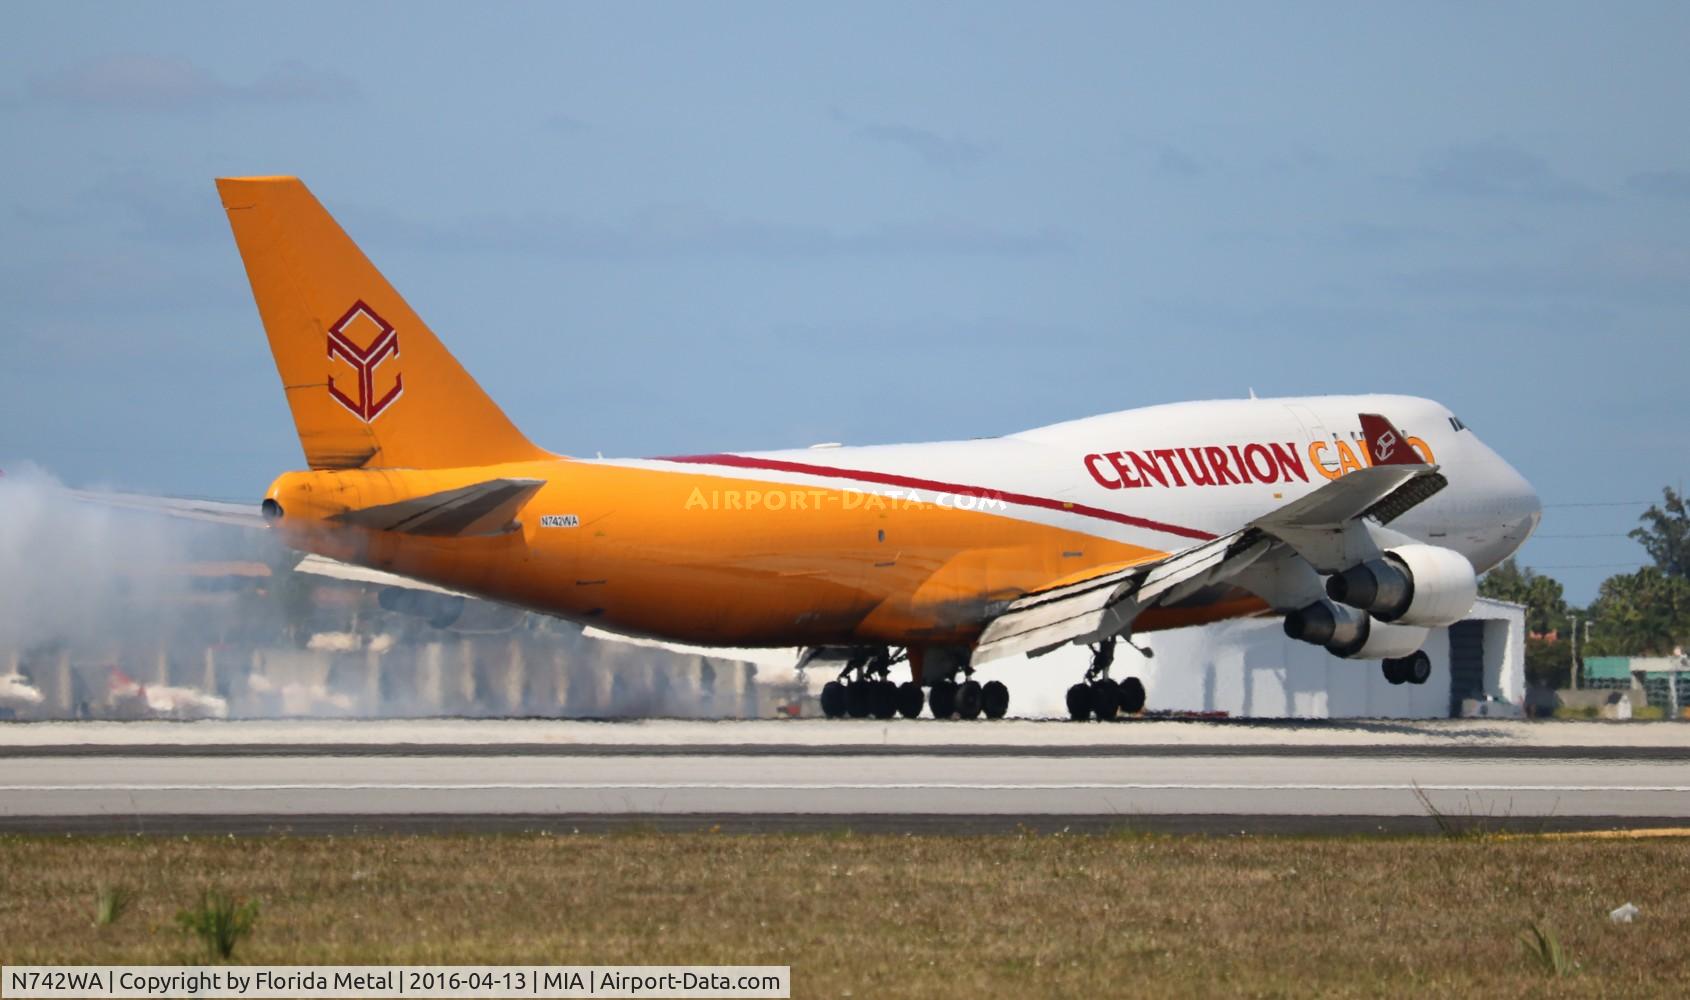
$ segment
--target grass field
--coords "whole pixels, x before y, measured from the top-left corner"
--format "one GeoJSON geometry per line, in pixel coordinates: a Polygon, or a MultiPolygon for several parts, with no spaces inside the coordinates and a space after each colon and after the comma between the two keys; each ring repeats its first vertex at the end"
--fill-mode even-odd
{"type": "Polygon", "coordinates": [[[233,960],[288,963],[791,964],[795,996],[1176,995],[1685,996],[1690,988],[1690,839],[1172,837],[1139,835],[926,836],[629,832],[616,834],[213,838],[0,837],[0,957],[7,963],[167,963],[202,960],[174,919],[208,884],[260,902],[256,927],[233,960]],[[1518,940],[1528,920],[1552,931],[1577,969],[1554,978],[1532,962],[1518,940]],[[110,926],[93,925],[99,885],[123,885],[135,894],[129,910],[110,926]],[[1613,925],[1606,912],[1630,900],[1643,911],[1635,924],[1613,925]]]}

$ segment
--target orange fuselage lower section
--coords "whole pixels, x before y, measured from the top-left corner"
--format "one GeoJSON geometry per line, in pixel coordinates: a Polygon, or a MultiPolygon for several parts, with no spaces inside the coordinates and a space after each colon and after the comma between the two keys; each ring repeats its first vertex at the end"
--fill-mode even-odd
{"type": "MultiPolygon", "coordinates": [[[[1028,591],[1102,566],[1154,561],[1167,553],[986,511],[847,490],[561,459],[462,469],[298,472],[282,475],[268,494],[285,512],[277,525],[289,546],[611,629],[706,645],[968,644],[995,609],[1028,591]],[[428,537],[348,527],[334,519],[351,511],[467,486],[491,478],[542,480],[545,485],[526,503],[509,531],[479,537],[428,537]]],[[[1251,598],[1197,609],[1152,612],[1137,624],[1141,630],[1195,624],[1262,610],[1251,598]]]]}

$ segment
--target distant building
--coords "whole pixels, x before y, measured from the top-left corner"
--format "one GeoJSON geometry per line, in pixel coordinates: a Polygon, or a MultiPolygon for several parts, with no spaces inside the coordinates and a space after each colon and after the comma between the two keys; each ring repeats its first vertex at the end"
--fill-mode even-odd
{"type": "Polygon", "coordinates": [[[1582,683],[1585,688],[1640,692],[1649,705],[1658,707],[1670,718],[1681,718],[1690,703],[1690,658],[1680,653],[1672,656],[1613,656],[1584,658],[1582,666],[1582,683]]]}

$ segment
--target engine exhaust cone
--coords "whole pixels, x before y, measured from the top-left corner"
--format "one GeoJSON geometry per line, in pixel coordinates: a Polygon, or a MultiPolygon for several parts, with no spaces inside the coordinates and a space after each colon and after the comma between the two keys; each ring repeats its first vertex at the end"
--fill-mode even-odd
{"type": "Polygon", "coordinates": [[[1330,607],[1323,603],[1316,603],[1290,613],[1285,618],[1284,629],[1287,636],[1297,640],[1322,645],[1329,641],[1336,631],[1336,621],[1330,607]]]}
{"type": "Polygon", "coordinates": [[[1365,563],[1329,577],[1326,582],[1326,592],[1332,600],[1361,609],[1369,609],[1378,598],[1379,584],[1377,577],[1365,563]]]}

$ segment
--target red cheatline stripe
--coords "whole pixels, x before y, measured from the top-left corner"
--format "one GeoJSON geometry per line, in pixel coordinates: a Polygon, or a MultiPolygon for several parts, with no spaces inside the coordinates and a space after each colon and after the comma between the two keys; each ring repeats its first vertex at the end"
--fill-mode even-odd
{"type": "Polygon", "coordinates": [[[965,496],[996,499],[1016,504],[1075,514],[1203,541],[1212,540],[1218,536],[1200,530],[1133,516],[1102,508],[1030,495],[885,473],[844,469],[794,462],[728,454],[663,457],[661,461],[787,472],[837,479],[843,479],[965,496]]]}

